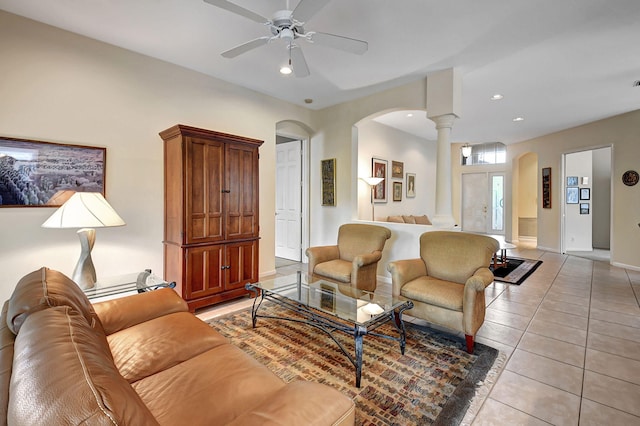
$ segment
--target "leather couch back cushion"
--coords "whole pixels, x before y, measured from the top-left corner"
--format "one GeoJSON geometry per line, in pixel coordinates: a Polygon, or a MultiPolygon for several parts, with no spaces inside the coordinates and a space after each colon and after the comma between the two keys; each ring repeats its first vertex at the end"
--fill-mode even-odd
{"type": "Polygon", "coordinates": [[[338,244],[341,259],[351,262],[356,256],[382,250],[391,233],[387,228],[375,225],[357,224],[346,224],[339,227],[338,244]]]}
{"type": "Polygon", "coordinates": [[[70,279],[60,272],[44,267],[25,276],[18,282],[10,299],[7,317],[7,325],[14,334],[18,334],[21,326],[27,317],[31,314],[50,307],[59,306],[68,306],[78,313],[85,317],[87,322],[97,329],[102,330],[102,326],[90,302],[82,290],[70,279]]]}
{"type": "Polygon", "coordinates": [[[464,284],[468,278],[472,276],[478,268],[483,266],[488,268],[493,254],[500,248],[497,241],[491,237],[461,232],[441,231],[424,232],[420,237],[421,257],[427,266],[427,275],[443,280],[464,284]]]}
{"type": "Polygon", "coordinates": [[[26,318],[15,341],[13,373],[11,380],[7,424],[60,424],[77,425],[81,424],[104,425],[158,425],[156,420],[134,390],[116,369],[105,336],[88,326],[86,320],[68,307],[55,307],[33,313],[26,318]]]}

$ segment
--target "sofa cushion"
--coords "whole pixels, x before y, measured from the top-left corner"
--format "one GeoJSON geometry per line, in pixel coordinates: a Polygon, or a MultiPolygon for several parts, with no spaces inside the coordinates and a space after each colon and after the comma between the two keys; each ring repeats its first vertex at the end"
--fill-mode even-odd
{"type": "Polygon", "coordinates": [[[414,216],[406,215],[401,216],[403,217],[404,223],[415,224],[416,222],[414,218],[414,216]]]}
{"type": "Polygon", "coordinates": [[[157,425],[158,423],[128,382],[121,376],[115,366],[105,337],[87,324],[86,320],[69,306],[52,308],[32,313],[25,320],[15,341],[13,371],[11,379],[7,423],[23,425],[39,424],[96,425],[157,425]]]}
{"type": "Polygon", "coordinates": [[[463,305],[464,285],[441,280],[427,276],[422,276],[405,284],[400,291],[401,295],[408,299],[456,311],[462,311],[463,305]]]}
{"type": "Polygon", "coordinates": [[[18,282],[10,299],[7,315],[7,325],[14,334],[18,334],[21,326],[29,315],[44,309],[57,306],[68,306],[84,317],[90,325],[102,331],[102,326],[90,302],[82,290],[70,279],[60,272],[44,267],[25,276],[18,282]]]}
{"type": "Polygon", "coordinates": [[[351,282],[351,276],[353,265],[351,261],[349,261],[338,259],[337,259],[321,263],[316,266],[313,272],[333,280],[346,283],[351,282]]]}
{"type": "Polygon", "coordinates": [[[189,312],[181,312],[167,315],[150,320],[112,334],[107,337],[116,366],[124,378],[131,383],[172,367],[217,346],[228,343],[228,339],[189,312]]]}
{"type": "Polygon", "coordinates": [[[227,424],[253,407],[257,406],[285,386],[284,382],[256,360],[231,344],[225,344],[212,349],[173,367],[133,383],[134,388],[159,422],[165,425],[222,425],[227,424]]]}
{"type": "Polygon", "coordinates": [[[9,398],[9,393],[8,391],[11,378],[13,361],[15,336],[11,330],[9,330],[6,319],[8,307],[8,300],[3,306],[0,322],[0,389],[3,389],[0,393],[0,424],[5,424],[3,419],[7,419],[7,414],[9,398]]]}
{"type": "Polygon", "coordinates": [[[404,223],[404,220],[402,216],[388,216],[387,221],[387,222],[400,223],[404,223]]]}
{"type": "Polygon", "coordinates": [[[432,225],[432,223],[426,214],[421,216],[414,216],[415,223],[418,224],[428,225],[432,225]]]}

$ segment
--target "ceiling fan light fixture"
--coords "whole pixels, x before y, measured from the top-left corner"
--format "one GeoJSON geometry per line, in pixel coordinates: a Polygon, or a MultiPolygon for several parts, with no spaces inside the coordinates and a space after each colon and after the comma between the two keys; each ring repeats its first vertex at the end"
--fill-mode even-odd
{"type": "Polygon", "coordinates": [[[280,69],[280,73],[284,75],[290,75],[293,71],[290,64],[289,64],[282,66],[280,69]]]}

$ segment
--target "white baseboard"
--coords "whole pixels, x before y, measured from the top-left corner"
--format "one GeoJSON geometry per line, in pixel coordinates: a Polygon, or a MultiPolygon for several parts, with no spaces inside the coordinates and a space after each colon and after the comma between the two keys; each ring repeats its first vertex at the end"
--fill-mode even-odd
{"type": "Polygon", "coordinates": [[[611,262],[611,265],[614,266],[630,270],[636,271],[640,271],[640,267],[631,265],[624,264],[619,262],[611,262]]]}
{"type": "Polygon", "coordinates": [[[274,268],[274,270],[261,273],[260,275],[259,273],[259,279],[263,279],[266,277],[271,277],[275,275],[276,274],[276,270],[274,268]]]}
{"type": "Polygon", "coordinates": [[[556,248],[545,247],[543,246],[538,245],[536,248],[543,251],[546,251],[554,253],[560,253],[560,251],[556,248]]]}

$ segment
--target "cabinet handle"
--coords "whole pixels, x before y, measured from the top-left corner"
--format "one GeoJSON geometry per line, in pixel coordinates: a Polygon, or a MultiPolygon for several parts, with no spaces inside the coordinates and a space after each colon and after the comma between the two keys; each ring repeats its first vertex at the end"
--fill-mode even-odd
{"type": "Polygon", "coordinates": [[[229,193],[232,191],[230,190],[224,190],[224,189],[220,191],[223,193],[229,193]]]}
{"type": "Polygon", "coordinates": [[[221,268],[222,270],[229,269],[232,267],[229,265],[225,265],[221,266],[221,268]]]}

